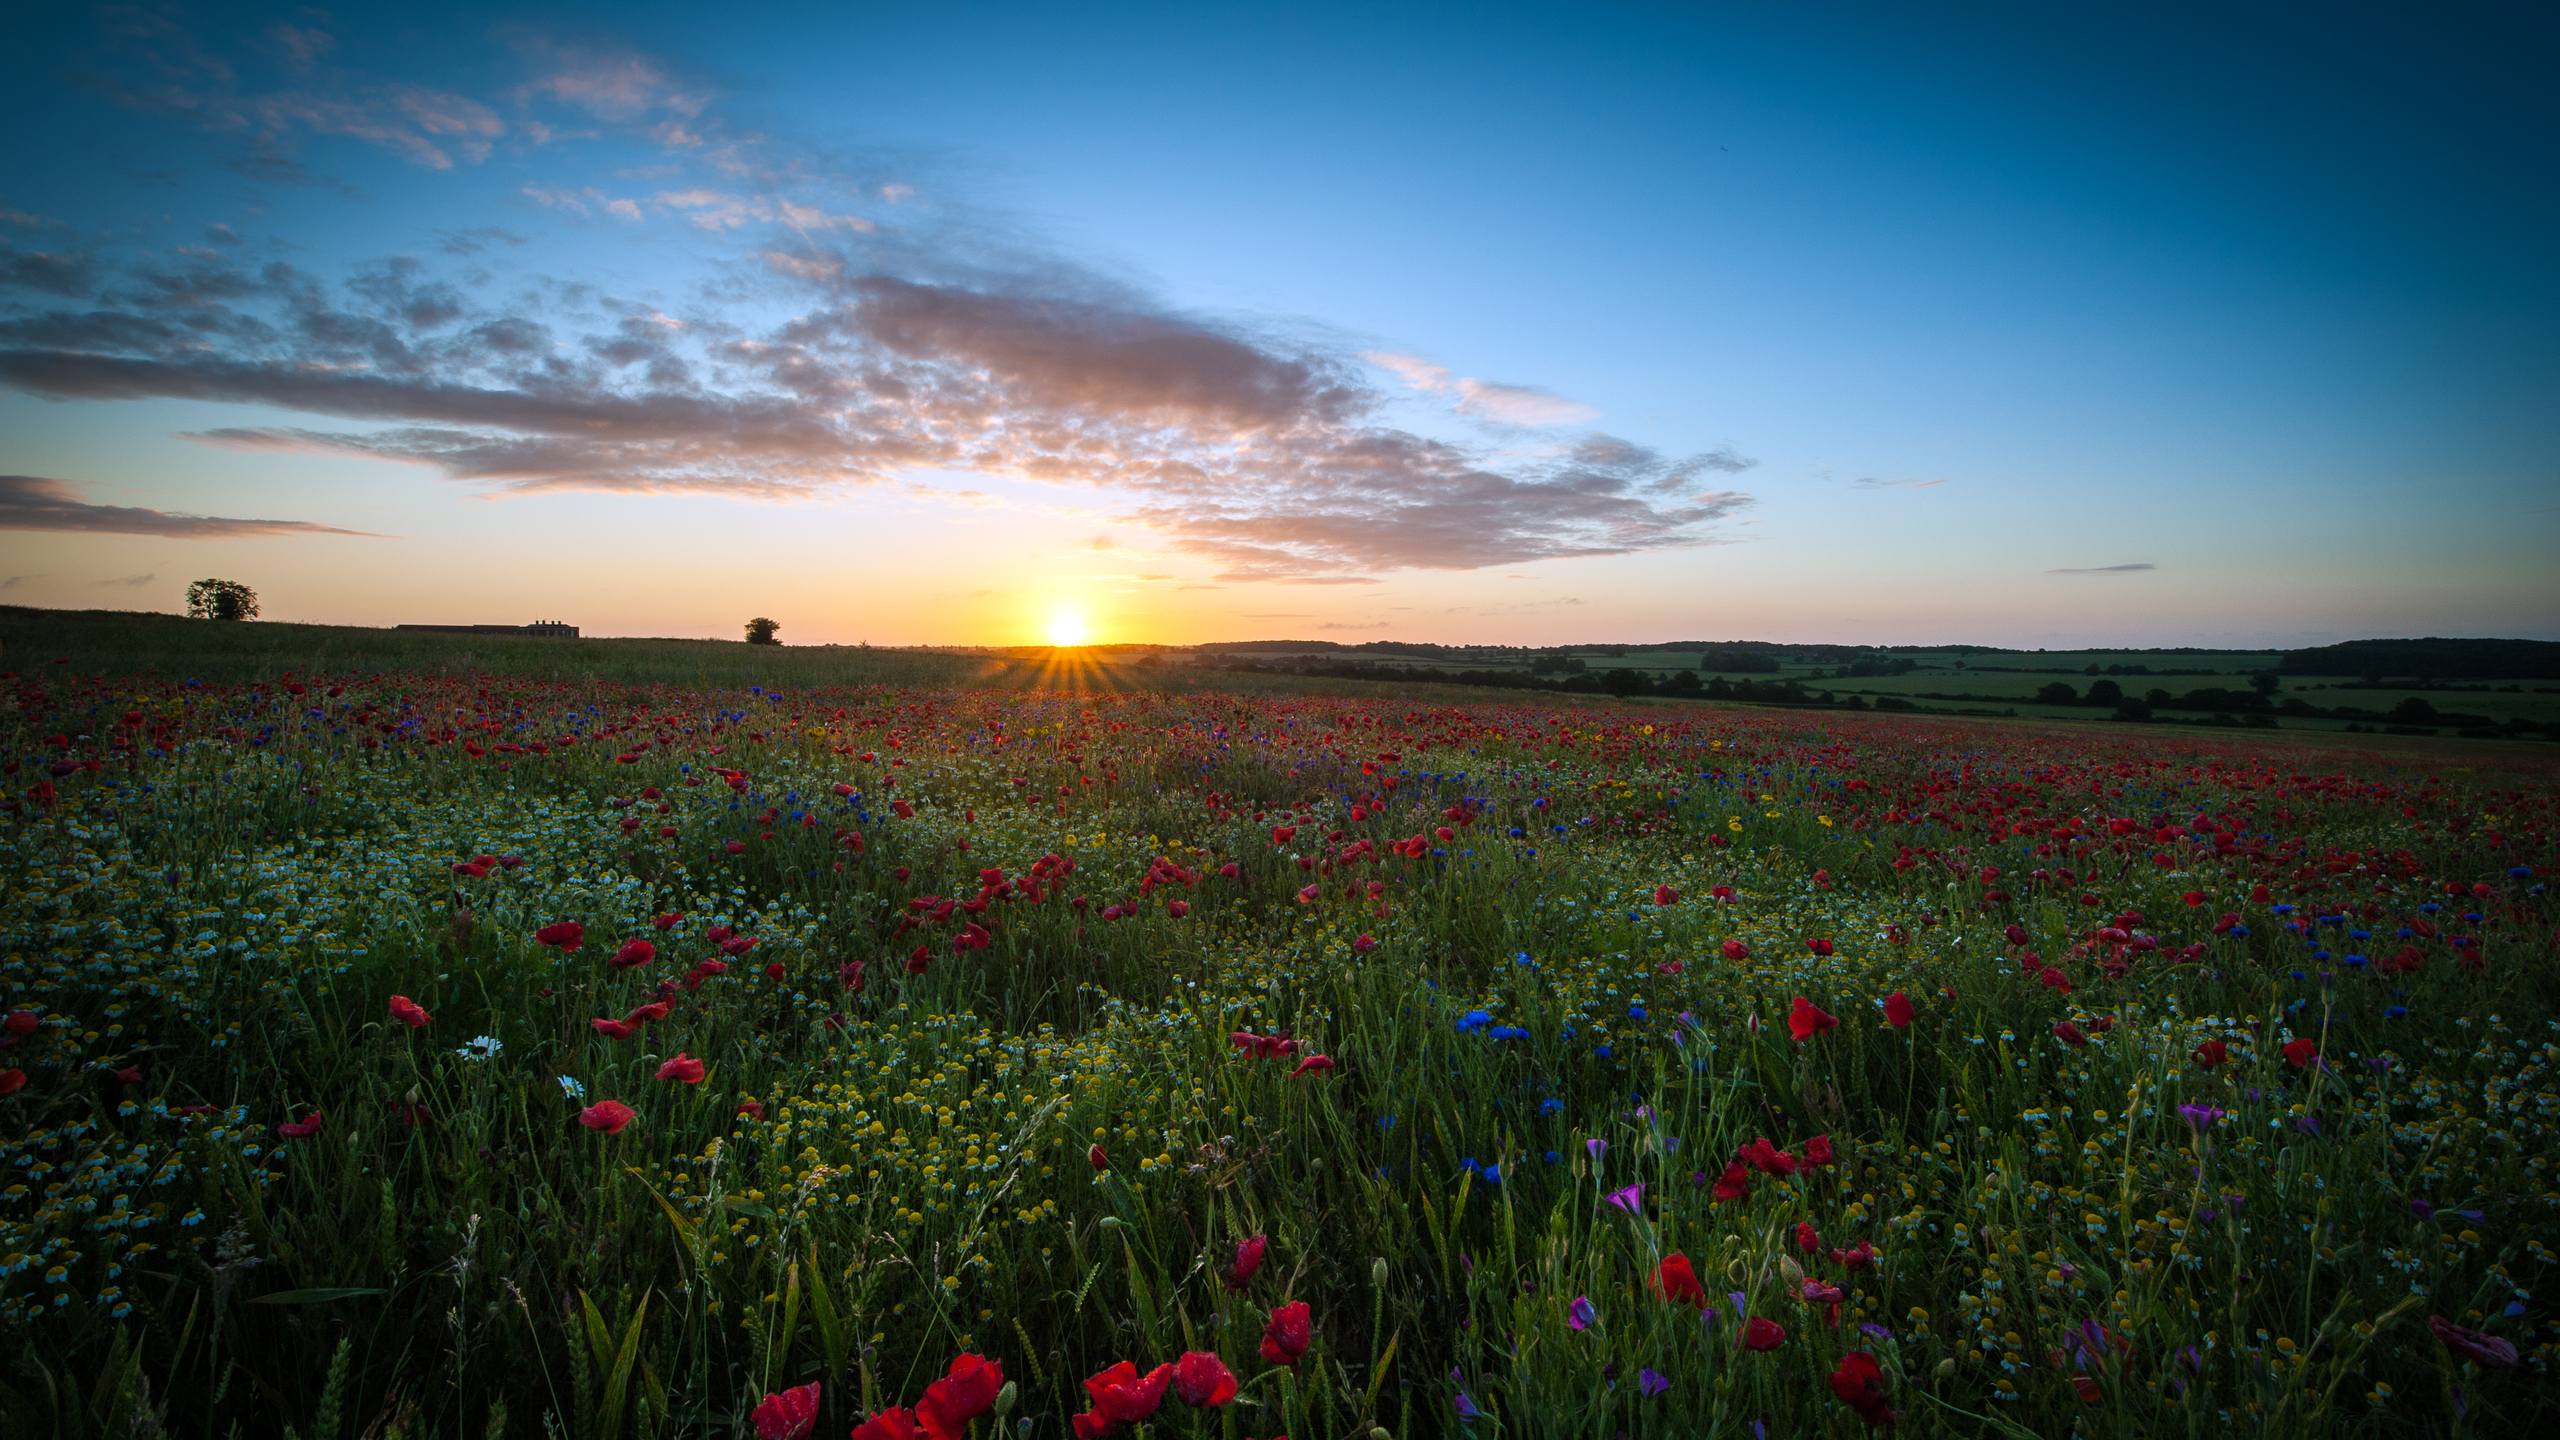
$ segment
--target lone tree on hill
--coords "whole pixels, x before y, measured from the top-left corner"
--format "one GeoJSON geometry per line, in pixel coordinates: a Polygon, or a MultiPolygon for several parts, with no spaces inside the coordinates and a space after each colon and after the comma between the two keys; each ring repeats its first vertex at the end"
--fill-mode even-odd
{"type": "Polygon", "coordinates": [[[225,579],[208,578],[192,583],[187,590],[187,613],[192,618],[226,621],[242,621],[256,618],[261,611],[256,591],[244,583],[225,579]]]}
{"type": "Polygon", "coordinates": [[[745,643],[757,645],[779,645],[778,635],[779,623],[771,618],[759,616],[747,622],[745,628],[745,643]]]}

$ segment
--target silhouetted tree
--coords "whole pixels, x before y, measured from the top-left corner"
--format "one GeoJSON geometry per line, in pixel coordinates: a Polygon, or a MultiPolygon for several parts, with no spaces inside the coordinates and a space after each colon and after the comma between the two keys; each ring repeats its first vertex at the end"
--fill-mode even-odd
{"type": "Polygon", "coordinates": [[[2089,686],[2085,694],[2086,704],[2114,707],[2124,698],[2120,687],[2116,681],[2109,679],[2100,679],[2089,686]]]}
{"type": "Polygon", "coordinates": [[[758,616],[747,622],[745,628],[745,643],[757,645],[778,645],[779,622],[767,617],[758,616]]]}
{"type": "Polygon", "coordinates": [[[2053,705],[2070,705],[2078,703],[2080,697],[2075,689],[2067,683],[2058,681],[2044,685],[2037,693],[2035,698],[2038,703],[2053,705]]]}
{"type": "Polygon", "coordinates": [[[261,611],[256,591],[244,583],[225,579],[208,578],[192,583],[187,590],[187,613],[193,618],[227,621],[255,619],[261,611]]]}

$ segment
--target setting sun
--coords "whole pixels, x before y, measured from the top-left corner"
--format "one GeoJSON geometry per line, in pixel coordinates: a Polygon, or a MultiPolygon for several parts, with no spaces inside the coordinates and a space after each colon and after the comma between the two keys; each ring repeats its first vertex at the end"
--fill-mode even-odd
{"type": "Polygon", "coordinates": [[[1047,624],[1047,636],[1050,644],[1059,647],[1074,647],[1086,644],[1089,638],[1089,628],[1083,615],[1073,608],[1061,608],[1052,612],[1047,624]]]}

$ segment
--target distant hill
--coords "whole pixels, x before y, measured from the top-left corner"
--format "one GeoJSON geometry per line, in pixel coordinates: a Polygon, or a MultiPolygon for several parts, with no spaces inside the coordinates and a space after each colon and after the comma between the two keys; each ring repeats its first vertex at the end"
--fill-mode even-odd
{"type": "Polygon", "coordinates": [[[2429,638],[2360,640],[2284,653],[2278,663],[2279,673],[2295,675],[2446,679],[2560,679],[2560,642],[2517,639],[2429,638]]]}

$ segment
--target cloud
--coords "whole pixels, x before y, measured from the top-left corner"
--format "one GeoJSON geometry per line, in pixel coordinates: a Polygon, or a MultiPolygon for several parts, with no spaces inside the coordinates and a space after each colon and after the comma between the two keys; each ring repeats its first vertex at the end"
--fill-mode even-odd
{"type": "Polygon", "coordinates": [[[2092,567],[2066,567],[2050,569],[2045,573],[2060,575],[2110,575],[2138,573],[2156,571],[2159,567],[2150,561],[2092,567]]]}
{"type": "Polygon", "coordinates": [[[1457,383],[1457,411],[1504,424],[1525,427],[1558,426],[1583,422],[1596,417],[1596,409],[1537,388],[1462,378],[1457,383]]]}
{"type": "Polygon", "coordinates": [[[1548,427],[1580,423],[1596,417],[1595,409],[1538,388],[1455,376],[1447,367],[1413,356],[1393,352],[1365,351],[1362,358],[1396,375],[1409,388],[1427,393],[1454,395],[1453,410],[1498,424],[1521,427],[1548,427]]]}
{"type": "Polygon", "coordinates": [[[1752,498],[1699,482],[1738,463],[1724,453],[1678,459],[1600,435],[1547,462],[1498,464],[1466,448],[1376,423],[1380,399],[1337,355],[1169,309],[1073,270],[986,275],[967,285],[885,274],[849,275],[839,270],[785,278],[788,319],[753,333],[719,320],[671,328],[659,311],[570,288],[551,311],[479,302],[411,260],[368,267],[336,290],[291,267],[203,261],[184,271],[134,269],[112,283],[116,307],[0,306],[0,386],[61,399],[177,398],[255,404],[380,426],[343,432],[293,426],[221,427],[196,438],[240,448],[371,455],[517,490],[706,491],[751,498],[796,498],[921,470],[969,470],[1029,482],[1109,488],[1126,502],[1122,517],[1224,567],[1216,579],[1363,584],[1385,569],[1454,569],[1689,545],[1752,498]]]}
{"type": "Polygon", "coordinates": [[[1390,622],[1378,621],[1376,622],[1325,622],[1318,624],[1315,628],[1321,631],[1367,631],[1387,629],[1390,622]]]}
{"type": "Polygon", "coordinates": [[[93,505],[80,500],[76,488],[63,481],[26,475],[0,475],[0,529],[58,532],[137,534],[176,538],[224,538],[292,534],[360,536],[366,533],[305,521],[258,520],[189,515],[138,507],[93,505]]]}
{"type": "Polygon", "coordinates": [[[95,581],[93,585],[98,588],[117,587],[138,588],[149,584],[156,580],[156,572],[147,572],[139,574],[95,581]]]}
{"type": "Polygon", "coordinates": [[[252,85],[234,62],[207,49],[171,17],[121,5],[102,12],[103,52],[116,72],[104,85],[109,98],[131,108],[174,116],[245,145],[233,167],[264,179],[303,179],[290,147],[303,134],[345,138],[382,148],[430,170],[485,160],[508,127],[492,107],[462,95],[409,83],[383,82],[322,65],[334,42],[318,28],[278,24],[265,35],[284,84],[252,85]]]}
{"type": "Polygon", "coordinates": [[[0,592],[14,589],[30,581],[45,578],[45,572],[35,572],[35,573],[12,575],[0,578],[0,592]]]}
{"type": "Polygon", "coordinates": [[[24,249],[0,242],[0,289],[22,289],[40,291],[63,297],[79,297],[88,293],[96,281],[92,263],[87,256],[52,251],[24,249]]]}
{"type": "Polygon", "coordinates": [[[438,249],[449,255],[462,256],[478,255],[496,245],[521,246],[528,242],[528,237],[503,227],[480,226],[466,229],[437,231],[438,249]]]}
{"type": "Polygon", "coordinates": [[[703,89],[649,56],[516,37],[528,77],[495,108],[464,96],[339,74],[329,46],[271,29],[263,51],[310,73],[263,87],[149,14],[113,21],[137,80],[124,97],[251,140],[271,160],[292,135],[346,134],[431,166],[468,163],[505,141],[527,168],[510,178],[532,219],[682,216],[703,280],[690,296],[619,297],[587,284],[491,275],[479,259],[526,236],[493,226],[430,231],[422,251],[326,275],[229,251],[127,259],[65,243],[0,259],[0,388],[61,400],[187,399],[280,411],[194,432],[197,441],[246,450],[358,456],[420,466],[495,494],[572,490],[796,501],[943,472],[1100,493],[1078,513],[1104,515],[1127,545],[1208,561],[1214,581],[1358,586],[1400,569],[1463,569],[1701,545],[1754,501],[1729,481],[1754,464],[1728,447],[1680,457],[1599,433],[1531,453],[1424,436],[1393,423],[1397,381],[1492,427],[1554,427],[1588,422],[1591,408],[1537,388],[1462,376],[1412,356],[1351,351],[1310,326],[1189,312],[944,197],[921,204],[908,168],[731,129],[703,89]],[[525,143],[565,108],[661,159],[648,193],[617,196],[565,167],[575,147],[525,143]]]}
{"type": "Polygon", "coordinates": [[[543,74],[526,87],[526,93],[565,103],[597,119],[615,123],[632,123],[658,114],[689,118],[700,114],[710,98],[707,93],[681,85],[664,64],[635,52],[562,46],[541,38],[528,39],[520,48],[545,69],[543,74]]]}
{"type": "Polygon", "coordinates": [[[600,212],[630,222],[643,221],[644,215],[639,203],[631,199],[610,197],[595,186],[571,188],[534,183],[528,183],[519,187],[518,193],[543,208],[588,217],[600,212]]]}
{"type": "Polygon", "coordinates": [[[1851,482],[1854,487],[1865,490],[1906,489],[1922,489],[1935,488],[1949,482],[1943,478],[1927,478],[1886,479],[1875,477],[1860,477],[1851,482]]]}
{"type": "Polygon", "coordinates": [[[308,72],[335,47],[334,37],[315,26],[298,26],[288,23],[280,22],[270,27],[269,38],[283,54],[289,67],[299,72],[308,72]]]}

